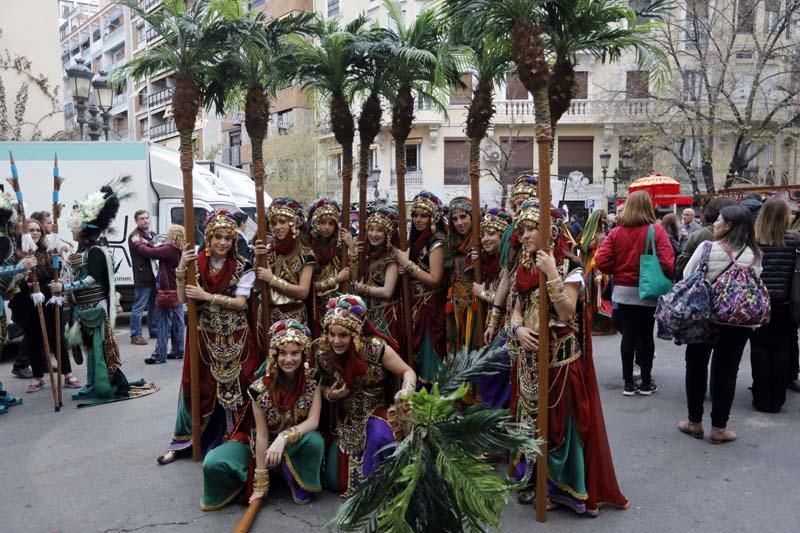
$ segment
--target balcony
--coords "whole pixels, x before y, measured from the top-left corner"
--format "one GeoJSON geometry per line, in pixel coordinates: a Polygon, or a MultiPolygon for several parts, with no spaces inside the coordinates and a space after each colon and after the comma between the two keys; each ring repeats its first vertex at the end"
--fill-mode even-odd
{"type": "MultiPolygon", "coordinates": [[[[631,99],[603,100],[577,99],[572,101],[570,107],[558,123],[592,123],[603,120],[622,121],[633,121],[645,120],[663,113],[667,110],[665,103],[654,99],[631,99]]],[[[496,104],[497,113],[496,122],[501,123],[534,123],[535,109],[534,102],[530,100],[499,100],[496,104]]]]}
{"type": "MultiPolygon", "coordinates": [[[[422,169],[417,169],[415,170],[408,170],[405,175],[405,185],[411,187],[421,187],[423,184],[423,173],[422,169]]],[[[396,186],[397,182],[397,177],[396,170],[392,170],[391,175],[391,186],[396,186]]]]}
{"type": "Polygon", "coordinates": [[[147,12],[153,11],[157,7],[162,3],[162,0],[140,0],[138,4],[140,8],[147,12]]]}
{"type": "Polygon", "coordinates": [[[159,33],[154,29],[150,28],[150,29],[146,30],[145,34],[146,40],[147,43],[150,44],[160,39],[161,39],[161,37],[159,33]]]}
{"type": "Polygon", "coordinates": [[[171,87],[166,89],[161,90],[152,94],[147,97],[147,105],[151,108],[156,108],[167,104],[171,101],[173,90],[171,87]]]}
{"type": "Polygon", "coordinates": [[[169,120],[162,124],[157,125],[150,127],[149,131],[150,139],[154,140],[167,137],[174,136],[177,132],[176,124],[173,120],[169,120]]]}
{"type": "Polygon", "coordinates": [[[241,166],[241,145],[235,145],[229,147],[223,148],[222,157],[222,163],[237,167],[241,166]]]}

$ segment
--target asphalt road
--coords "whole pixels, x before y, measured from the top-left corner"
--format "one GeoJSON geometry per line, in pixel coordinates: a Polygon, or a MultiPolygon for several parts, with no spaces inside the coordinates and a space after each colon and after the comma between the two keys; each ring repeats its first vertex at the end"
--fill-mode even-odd
{"type": "MultiPolygon", "coordinates": [[[[117,331],[123,356],[124,370],[130,380],[143,377],[156,382],[162,390],[145,398],[78,410],[66,395],[62,411],[54,414],[48,388],[34,394],[24,394],[27,382],[11,376],[11,361],[0,363],[0,378],[11,393],[23,397],[25,404],[0,417],[0,533],[43,532],[83,533],[92,532],[230,532],[244,509],[235,505],[211,514],[199,510],[203,476],[200,465],[184,459],[161,468],[154,459],[164,451],[173,427],[181,362],[148,367],[142,362],[155,345],[130,346],[123,318],[117,331]]],[[[621,489],[632,502],[629,511],[605,509],[597,519],[582,518],[563,510],[550,513],[547,524],[535,523],[533,508],[510,502],[503,515],[503,531],[609,532],[626,531],[670,532],[794,532],[800,530],[797,482],[800,477],[800,395],[790,392],[784,411],[774,416],[754,412],[750,405],[750,373],[748,352],[744,356],[730,426],[740,437],[735,443],[718,446],[681,435],[674,426],[685,414],[683,379],[683,350],[657,339],[655,374],[660,389],[653,397],[622,397],[618,349],[619,337],[595,337],[595,358],[611,446],[621,489]]],[[[286,488],[277,486],[259,514],[253,531],[314,531],[324,529],[341,500],[327,492],[305,507],[295,506],[286,488]]],[[[79,367],[77,374],[83,381],[85,368],[79,367]]]]}

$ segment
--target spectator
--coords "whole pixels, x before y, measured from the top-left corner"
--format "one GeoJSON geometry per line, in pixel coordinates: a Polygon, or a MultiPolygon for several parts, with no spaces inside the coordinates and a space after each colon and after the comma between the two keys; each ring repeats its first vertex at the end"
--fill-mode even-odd
{"type": "Polygon", "coordinates": [[[756,193],[751,193],[746,196],[742,201],[740,205],[748,210],[752,214],[754,221],[758,215],[763,203],[761,195],[756,193]]]}
{"type": "Polygon", "coordinates": [[[701,229],[701,225],[695,220],[695,211],[691,208],[683,209],[682,216],[682,223],[680,226],[680,241],[681,243],[687,239],[690,234],[701,229]]]}
{"type": "Polygon", "coordinates": [[[624,212],[618,219],[619,226],[610,232],[602,244],[596,258],[596,266],[601,272],[614,275],[613,302],[618,305],[618,314],[622,329],[621,354],[624,384],[623,395],[632,396],[638,392],[634,382],[633,369],[635,356],[641,368],[641,384],[638,390],[640,394],[648,396],[658,390],[651,374],[655,347],[653,339],[655,300],[640,300],[639,295],[639,260],[645,249],[646,237],[650,226],[654,225],[657,254],[663,272],[668,277],[672,276],[675,256],[664,228],[655,224],[656,219],[653,205],[649,195],[643,191],[638,191],[628,196],[624,212]]]}
{"type": "Polygon", "coordinates": [[[670,213],[665,215],[661,221],[661,225],[665,230],[672,246],[676,258],[680,252],[680,243],[679,245],[680,233],[678,219],[677,215],[670,213]]]}
{"type": "Polygon", "coordinates": [[[245,258],[248,262],[253,263],[253,252],[244,233],[247,225],[248,217],[244,212],[239,211],[233,214],[233,218],[237,225],[237,254],[241,257],[245,258]]]}
{"type": "Polygon", "coordinates": [[[736,205],[735,201],[728,197],[720,196],[712,199],[708,202],[703,210],[703,221],[705,226],[690,235],[686,240],[681,243],[682,249],[680,254],[676,261],[676,266],[675,279],[682,279],[684,268],[694,253],[696,249],[702,242],[714,240],[713,225],[716,221],[721,210],[726,207],[732,205],[736,205]]]}
{"type": "Polygon", "coordinates": [[[792,334],[797,328],[792,319],[790,294],[795,262],[795,251],[800,243],[797,233],[788,233],[791,213],[787,202],[778,198],[770,198],[761,207],[755,226],[756,239],[763,253],[761,277],[770,293],[771,306],[770,323],[753,331],[751,338],[751,357],[753,406],[757,411],[778,413],[785,401],[786,389],[790,382],[790,359],[793,354],[792,342],[797,342],[792,334]]]}
{"type": "Polygon", "coordinates": [[[613,213],[611,213],[607,215],[606,219],[606,223],[608,227],[608,230],[610,230],[617,226],[617,215],[613,213]]]}
{"type": "Polygon", "coordinates": [[[570,218],[570,222],[566,225],[573,239],[578,239],[583,229],[581,224],[577,216],[573,214],[570,218]]]}
{"type": "MultiPolygon", "coordinates": [[[[703,407],[708,379],[708,364],[711,360],[710,391],[712,406],[711,414],[712,428],[709,438],[714,445],[734,441],[737,435],[727,425],[734,396],[739,365],[745,345],[751,333],[750,328],[717,324],[710,344],[688,344],[686,351],[686,375],[685,379],[688,410],[688,419],[678,423],[678,430],[699,439],[703,438],[703,407]]],[[[713,227],[715,240],[711,246],[706,279],[712,283],[732,265],[728,252],[732,253],[738,265],[754,265],[755,273],[760,274],[761,253],[755,238],[753,219],[747,209],[735,205],[723,208],[713,227]]],[[[703,246],[697,248],[686,266],[685,274],[689,275],[699,269],[703,246]]]]}
{"type": "Polygon", "coordinates": [[[185,240],[185,232],[183,227],[178,225],[170,225],[167,232],[167,242],[160,246],[156,246],[137,235],[132,237],[133,246],[137,253],[152,260],[158,260],[159,264],[158,289],[163,295],[159,304],[159,313],[158,336],[155,353],[144,360],[145,364],[156,364],[165,363],[167,359],[182,359],[184,352],[184,320],[183,307],[179,302],[177,296],[176,269],[180,261],[185,240]],[[166,351],[171,338],[172,352],[166,351]],[[173,298],[169,292],[174,293],[173,298]]]}
{"type": "Polygon", "coordinates": [[[133,270],[135,299],[132,308],[130,320],[130,330],[131,344],[138,345],[148,345],[147,341],[142,337],[142,314],[147,309],[148,327],[150,338],[157,338],[158,320],[155,300],[157,292],[155,282],[155,276],[151,260],[137,252],[133,244],[133,237],[137,236],[148,243],[152,241],[156,234],[150,230],[150,213],[145,210],[139,210],[133,215],[137,226],[128,237],[128,245],[131,255],[133,270]]]}

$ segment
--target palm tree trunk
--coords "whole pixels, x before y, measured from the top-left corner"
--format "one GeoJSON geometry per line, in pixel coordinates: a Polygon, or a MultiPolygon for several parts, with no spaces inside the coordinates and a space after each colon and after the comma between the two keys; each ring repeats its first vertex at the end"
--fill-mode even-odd
{"type": "MultiPolygon", "coordinates": [[[[349,232],[350,228],[350,209],[351,191],[353,172],[353,142],[351,141],[342,145],[343,160],[342,169],[342,179],[343,187],[342,198],[341,227],[349,232]]],[[[341,263],[343,268],[348,266],[348,250],[342,245],[341,256],[341,263]]],[[[341,291],[346,292],[347,282],[343,282],[340,287],[341,291]]]]}
{"type": "MultiPolygon", "coordinates": [[[[198,346],[197,312],[196,303],[193,299],[187,298],[187,312],[188,322],[187,341],[189,352],[190,374],[190,388],[192,431],[192,454],[194,462],[202,460],[201,435],[200,391],[200,374],[198,346]]],[[[195,245],[195,226],[193,202],[193,179],[192,174],[193,162],[192,129],[180,129],[180,164],[183,180],[184,204],[184,221],[186,237],[186,245],[194,249],[195,245]]],[[[190,262],[187,266],[186,285],[196,285],[196,262],[190,262]]]]}
{"type": "MultiPolygon", "coordinates": [[[[367,212],[367,184],[369,173],[369,162],[371,153],[370,144],[365,142],[362,136],[359,148],[358,183],[359,187],[359,240],[364,241],[366,246],[366,235],[367,231],[366,226],[367,212]]],[[[367,276],[366,254],[362,249],[358,259],[358,279],[365,280],[367,276]]],[[[388,240],[391,236],[387,235],[388,240]]]]}
{"type": "MultiPolygon", "coordinates": [[[[480,214],[480,150],[481,138],[470,138],[469,167],[471,190],[472,210],[471,214],[472,224],[472,245],[476,250],[480,251],[480,223],[481,219],[480,214]]],[[[475,274],[475,282],[480,284],[482,281],[482,267],[479,253],[477,259],[474,264],[475,274]]],[[[479,330],[484,327],[485,323],[484,316],[485,316],[483,304],[477,305],[477,322],[479,330]]],[[[483,336],[478,334],[478,344],[483,345],[483,336]]]]}

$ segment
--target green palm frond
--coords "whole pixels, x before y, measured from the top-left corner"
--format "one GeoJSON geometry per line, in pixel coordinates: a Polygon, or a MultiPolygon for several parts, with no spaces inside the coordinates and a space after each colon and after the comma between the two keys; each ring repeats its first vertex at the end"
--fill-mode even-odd
{"type": "Polygon", "coordinates": [[[508,361],[501,359],[506,351],[506,346],[499,346],[495,343],[482,349],[470,351],[463,347],[454,357],[447,358],[442,364],[436,377],[436,381],[439,385],[442,394],[451,394],[464,385],[470,383],[481,376],[492,375],[508,368],[508,361]]]}

